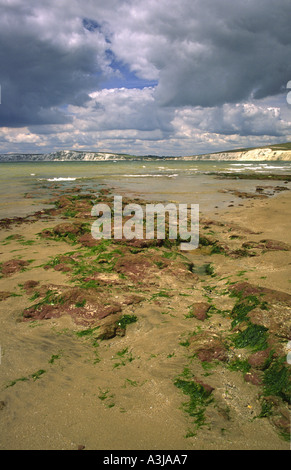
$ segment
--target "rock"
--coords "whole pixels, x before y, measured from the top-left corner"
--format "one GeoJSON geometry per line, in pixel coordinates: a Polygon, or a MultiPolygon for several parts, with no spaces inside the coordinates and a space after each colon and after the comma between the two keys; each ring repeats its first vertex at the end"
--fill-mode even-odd
{"type": "Polygon", "coordinates": [[[275,305],[270,306],[268,310],[263,310],[259,308],[256,308],[250,311],[247,315],[251,322],[255,324],[261,325],[268,329],[270,334],[279,337],[283,338],[287,340],[291,338],[291,309],[283,305],[275,305]]]}
{"type": "Polygon", "coordinates": [[[249,256],[256,256],[256,254],[255,252],[251,252],[249,251],[245,248],[240,248],[242,249],[238,249],[230,251],[226,254],[229,254],[227,255],[233,258],[239,258],[249,256]]]}
{"type": "Polygon", "coordinates": [[[278,192],[283,191],[290,190],[289,188],[281,186],[276,186],[275,185],[274,190],[278,192]]]}
{"type": "Polygon", "coordinates": [[[209,395],[215,390],[215,388],[208,384],[207,384],[196,378],[195,379],[194,378],[196,384],[197,383],[202,386],[209,395]]]}
{"type": "Polygon", "coordinates": [[[80,233],[81,229],[80,225],[76,224],[66,223],[61,223],[54,227],[53,230],[54,233],[61,236],[65,235],[70,234],[76,235],[80,233]]]}
{"type": "Polygon", "coordinates": [[[211,362],[212,360],[216,360],[225,362],[228,358],[227,350],[219,336],[209,331],[202,331],[204,332],[198,333],[189,339],[190,344],[189,348],[193,354],[196,354],[199,359],[203,362],[211,362]]]}
{"type": "Polygon", "coordinates": [[[244,298],[251,295],[258,296],[262,301],[273,302],[281,302],[291,307],[291,295],[284,292],[253,285],[247,282],[239,282],[234,285],[229,287],[229,290],[244,298]]]}
{"type": "Polygon", "coordinates": [[[144,299],[145,298],[135,294],[133,294],[128,297],[124,299],[123,304],[128,305],[137,304],[143,301],[144,299]]]}
{"type": "Polygon", "coordinates": [[[258,351],[254,353],[248,357],[248,361],[252,368],[262,370],[266,367],[269,356],[270,356],[271,348],[267,348],[267,349],[260,351],[258,351]]]}
{"type": "Polygon", "coordinates": [[[28,280],[23,284],[23,288],[27,293],[31,293],[31,291],[32,291],[39,285],[39,281],[32,280],[28,280]]]}
{"type": "Polygon", "coordinates": [[[246,248],[249,249],[251,248],[264,249],[265,245],[263,243],[252,241],[247,241],[242,244],[242,248],[246,248]]]}
{"type": "Polygon", "coordinates": [[[64,263],[60,263],[56,265],[52,268],[56,271],[66,272],[70,272],[72,269],[72,268],[64,263]]]}
{"type": "Polygon", "coordinates": [[[28,265],[29,265],[29,262],[23,260],[19,260],[14,259],[7,261],[2,264],[1,271],[4,276],[9,276],[17,272],[18,272],[24,268],[28,265]]]}
{"type": "Polygon", "coordinates": [[[216,360],[224,362],[227,360],[227,354],[225,349],[219,344],[216,344],[218,345],[199,350],[197,355],[199,359],[203,362],[211,362],[212,360],[216,360]]]}
{"type": "Polygon", "coordinates": [[[287,244],[283,242],[275,240],[266,239],[264,240],[260,240],[259,242],[251,241],[244,242],[242,245],[243,248],[255,248],[264,250],[285,251],[289,251],[291,247],[287,244]]]}
{"type": "Polygon", "coordinates": [[[285,251],[289,251],[291,246],[283,242],[275,240],[268,239],[266,240],[261,240],[260,243],[263,243],[266,250],[274,250],[281,251],[279,250],[285,251]]]}
{"type": "Polygon", "coordinates": [[[38,234],[43,238],[51,238],[53,235],[52,231],[48,230],[50,229],[44,229],[46,230],[41,230],[43,231],[38,234]]]}
{"type": "Polygon", "coordinates": [[[282,416],[276,417],[274,417],[271,421],[280,432],[288,435],[289,437],[290,435],[290,419],[286,418],[287,417],[280,415],[282,416]]]}
{"type": "Polygon", "coordinates": [[[78,242],[82,245],[87,247],[91,247],[95,246],[100,243],[100,240],[98,240],[94,239],[90,233],[86,233],[78,238],[78,242]]]}
{"type": "Polygon", "coordinates": [[[129,254],[119,258],[116,263],[115,268],[115,272],[123,274],[129,277],[135,281],[139,281],[148,277],[153,269],[153,263],[149,260],[150,259],[142,254],[135,253],[137,254],[129,254]]]}
{"type": "Polygon", "coordinates": [[[244,379],[245,381],[250,383],[254,385],[262,385],[262,383],[263,383],[261,378],[258,374],[258,373],[254,371],[250,371],[252,372],[249,372],[244,375],[244,379]]]}
{"type": "Polygon", "coordinates": [[[6,300],[8,298],[12,295],[12,293],[5,291],[0,291],[0,301],[6,300]]]}
{"type": "Polygon", "coordinates": [[[61,196],[58,200],[57,203],[58,201],[58,207],[61,208],[66,208],[67,206],[71,206],[72,204],[72,203],[69,198],[65,196],[61,196]]]}
{"type": "Polygon", "coordinates": [[[93,323],[97,323],[108,316],[113,315],[122,311],[122,304],[111,300],[105,292],[98,291],[94,289],[83,289],[78,287],[54,286],[42,286],[41,290],[38,291],[39,295],[36,305],[25,309],[23,313],[23,321],[36,320],[44,320],[54,318],[58,318],[64,315],[70,315],[77,324],[89,325],[93,323]],[[43,303],[42,298],[46,299],[43,303]]]}
{"type": "Polygon", "coordinates": [[[228,189],[223,189],[225,190],[219,190],[219,192],[224,193],[229,193],[234,195],[239,198],[249,198],[260,199],[264,199],[268,197],[269,196],[262,194],[260,191],[260,194],[257,194],[249,193],[241,191],[228,189]]]}
{"type": "Polygon", "coordinates": [[[192,310],[191,315],[192,317],[192,315],[199,320],[204,321],[207,317],[207,313],[211,306],[206,302],[195,302],[192,306],[192,310]]]}
{"type": "Polygon", "coordinates": [[[120,304],[116,303],[112,303],[112,304],[104,306],[102,307],[104,308],[100,308],[98,312],[98,318],[101,319],[106,317],[110,315],[118,313],[122,311],[122,308],[120,304]]]}
{"type": "Polygon", "coordinates": [[[114,321],[113,322],[110,318],[111,323],[103,324],[100,328],[98,334],[96,338],[102,340],[106,340],[111,339],[116,336],[124,336],[125,334],[125,329],[120,327],[118,324],[118,320],[114,319],[114,321]]]}
{"type": "Polygon", "coordinates": [[[249,296],[255,296],[261,304],[254,308],[247,314],[247,318],[254,324],[262,325],[269,330],[268,333],[269,334],[268,343],[273,345],[278,352],[280,348],[280,342],[282,339],[287,340],[291,338],[291,295],[287,293],[253,285],[247,282],[241,282],[230,287],[229,290],[235,293],[239,296],[242,302],[249,296]]]}

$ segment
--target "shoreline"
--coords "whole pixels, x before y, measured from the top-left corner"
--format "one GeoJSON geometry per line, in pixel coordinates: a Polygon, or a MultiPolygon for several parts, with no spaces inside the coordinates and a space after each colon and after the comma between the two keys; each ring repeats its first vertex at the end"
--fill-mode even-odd
{"type": "MultiPolygon", "coordinates": [[[[108,188],[83,192],[72,187],[71,192],[62,192],[58,187],[50,201],[53,206],[24,219],[2,222],[1,245],[1,359],[0,410],[3,426],[0,449],[70,449],[115,450],[181,449],[185,450],[228,449],[286,450],[290,448],[286,435],[290,432],[288,401],[290,397],[286,379],[281,388],[270,386],[274,376],[287,377],[289,366],[284,360],[290,331],[291,297],[290,293],[291,207],[290,191],[278,191],[275,197],[249,198],[242,196],[243,206],[233,206],[201,215],[199,249],[186,253],[180,252],[173,242],[119,241],[97,242],[90,237],[88,218],[93,200],[111,200],[112,194],[108,188]],[[259,336],[247,338],[246,331],[259,336]]],[[[225,193],[231,205],[233,194],[225,193]]]]}

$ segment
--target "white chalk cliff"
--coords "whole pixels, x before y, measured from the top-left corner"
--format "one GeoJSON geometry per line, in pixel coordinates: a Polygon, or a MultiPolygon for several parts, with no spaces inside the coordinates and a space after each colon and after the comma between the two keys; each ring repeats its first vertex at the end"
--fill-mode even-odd
{"type": "Polygon", "coordinates": [[[187,160],[203,160],[248,161],[291,161],[291,143],[280,144],[267,147],[233,150],[199,155],[181,156],[177,157],[152,155],[136,156],[135,155],[85,151],[63,150],[45,154],[21,154],[23,153],[0,154],[0,162],[35,161],[101,161],[124,160],[158,160],[162,159],[187,160]]]}

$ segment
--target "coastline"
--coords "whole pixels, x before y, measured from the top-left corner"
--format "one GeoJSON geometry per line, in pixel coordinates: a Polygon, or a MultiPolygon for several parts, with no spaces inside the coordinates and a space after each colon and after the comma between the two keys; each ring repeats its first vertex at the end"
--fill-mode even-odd
{"type": "Polygon", "coordinates": [[[0,449],[168,449],[232,449],[289,450],[287,435],[290,426],[286,384],[275,392],[267,381],[271,371],[285,374],[291,367],[284,360],[290,332],[291,297],[290,293],[291,233],[290,228],[291,196],[288,190],[267,198],[241,198],[243,206],[231,206],[233,194],[226,193],[230,206],[200,216],[200,249],[181,254],[174,243],[99,242],[91,241],[88,224],[92,198],[111,201],[111,188],[87,191],[72,187],[71,192],[56,189],[49,208],[29,217],[2,223],[1,244],[1,365],[0,410],[3,428],[0,449]],[[260,337],[243,345],[244,332],[255,325],[260,337]]]}

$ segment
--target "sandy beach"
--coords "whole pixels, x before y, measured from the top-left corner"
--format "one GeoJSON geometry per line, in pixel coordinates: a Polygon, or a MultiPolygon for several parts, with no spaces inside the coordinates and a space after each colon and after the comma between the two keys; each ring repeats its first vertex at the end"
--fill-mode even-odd
{"type": "MultiPolygon", "coordinates": [[[[49,207],[32,216],[1,220],[0,339],[1,352],[0,387],[1,449],[88,450],[199,450],[223,449],[262,450],[288,450],[290,446],[290,366],[287,362],[287,344],[290,339],[291,288],[291,192],[286,188],[269,197],[241,197],[241,204],[232,205],[233,193],[225,193],[228,207],[200,215],[200,247],[190,252],[181,252],[176,243],[168,241],[95,241],[90,233],[92,198],[110,202],[113,198],[110,189],[84,193],[72,185],[71,192],[56,189],[49,207]]],[[[256,194],[265,195],[265,188],[256,194]]]]}

